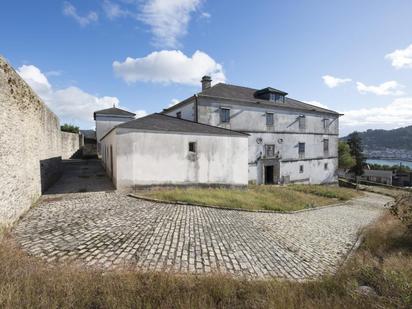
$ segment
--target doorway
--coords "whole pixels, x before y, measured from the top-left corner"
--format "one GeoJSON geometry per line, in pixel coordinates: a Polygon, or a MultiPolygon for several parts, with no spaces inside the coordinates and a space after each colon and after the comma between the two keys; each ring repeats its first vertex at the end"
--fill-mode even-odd
{"type": "Polygon", "coordinates": [[[274,184],[274,167],[273,165],[269,165],[264,167],[265,175],[265,184],[274,184]]]}

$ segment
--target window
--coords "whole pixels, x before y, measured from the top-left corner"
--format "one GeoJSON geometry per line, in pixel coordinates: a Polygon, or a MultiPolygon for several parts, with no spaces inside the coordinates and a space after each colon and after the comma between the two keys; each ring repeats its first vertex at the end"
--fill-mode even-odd
{"type": "Polygon", "coordinates": [[[299,143],[298,146],[299,158],[304,158],[305,154],[305,143],[299,143]]]}
{"type": "Polygon", "coordinates": [[[230,109],[226,108],[221,108],[220,111],[220,121],[223,123],[229,123],[230,121],[230,109]]]}
{"type": "Polygon", "coordinates": [[[274,114],[272,113],[266,113],[266,125],[269,126],[273,126],[274,124],[274,114]]]}
{"type": "Polygon", "coordinates": [[[329,126],[329,119],[323,119],[323,126],[325,130],[328,130],[329,126]]]}
{"type": "Polygon", "coordinates": [[[323,147],[324,155],[328,155],[329,153],[329,141],[328,139],[324,139],[323,142],[323,147]]]}
{"type": "Polygon", "coordinates": [[[301,165],[299,167],[299,173],[303,173],[304,171],[304,167],[305,166],[301,165]]]}
{"type": "Polygon", "coordinates": [[[271,158],[275,157],[275,145],[265,145],[265,154],[267,158],[271,158]]]}
{"type": "Polygon", "coordinates": [[[324,170],[328,170],[328,163],[324,163],[324,170]]]}
{"type": "Polygon", "coordinates": [[[271,93],[270,96],[270,100],[276,102],[284,102],[284,95],[283,95],[276,93],[271,93]]]}
{"type": "Polygon", "coordinates": [[[196,146],[196,142],[189,142],[189,152],[196,153],[197,148],[196,146]]]}
{"type": "Polygon", "coordinates": [[[181,111],[180,111],[176,113],[176,117],[180,119],[181,119],[181,111]]]}
{"type": "Polygon", "coordinates": [[[304,115],[300,115],[299,118],[299,129],[303,130],[304,129],[306,128],[306,117],[304,115]]]}

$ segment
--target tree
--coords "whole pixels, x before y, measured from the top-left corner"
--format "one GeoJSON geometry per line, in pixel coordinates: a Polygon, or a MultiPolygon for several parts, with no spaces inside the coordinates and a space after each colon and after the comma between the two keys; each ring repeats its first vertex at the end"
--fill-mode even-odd
{"type": "Polygon", "coordinates": [[[355,158],[351,156],[349,144],[343,141],[339,141],[338,146],[338,162],[339,168],[346,169],[352,168],[355,164],[355,158]]]}
{"type": "Polygon", "coordinates": [[[363,147],[361,138],[358,132],[355,131],[348,136],[348,138],[347,142],[350,148],[350,155],[354,158],[355,162],[355,165],[351,168],[351,172],[355,173],[356,176],[359,176],[363,174],[363,168],[365,164],[365,157],[363,154],[363,147]]]}
{"type": "Polygon", "coordinates": [[[61,131],[75,133],[79,133],[79,127],[69,124],[65,124],[61,126],[61,131]]]}

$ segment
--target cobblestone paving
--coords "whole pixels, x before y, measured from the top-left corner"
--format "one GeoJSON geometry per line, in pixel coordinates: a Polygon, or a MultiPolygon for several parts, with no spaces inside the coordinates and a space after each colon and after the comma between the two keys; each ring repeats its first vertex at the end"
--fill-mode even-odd
{"type": "Polygon", "coordinates": [[[356,241],[359,229],[368,224],[379,216],[390,198],[372,193],[341,206],[293,214],[257,213],[179,205],[159,204],[138,200],[113,191],[45,196],[40,205],[32,209],[18,224],[13,232],[18,243],[31,254],[41,257],[49,261],[59,261],[72,260],[88,266],[110,268],[125,266],[145,270],[162,270],[192,273],[222,272],[251,278],[271,276],[292,279],[304,279],[313,278],[325,273],[334,271],[356,241]]]}

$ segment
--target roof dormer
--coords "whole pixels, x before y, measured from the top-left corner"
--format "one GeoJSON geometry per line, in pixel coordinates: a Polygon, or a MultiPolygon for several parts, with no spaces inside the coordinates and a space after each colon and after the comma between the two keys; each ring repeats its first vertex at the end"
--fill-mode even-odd
{"type": "Polygon", "coordinates": [[[255,97],[264,100],[268,100],[268,101],[284,103],[285,102],[285,98],[288,93],[284,92],[280,90],[269,87],[267,87],[262,89],[255,92],[255,97]]]}

